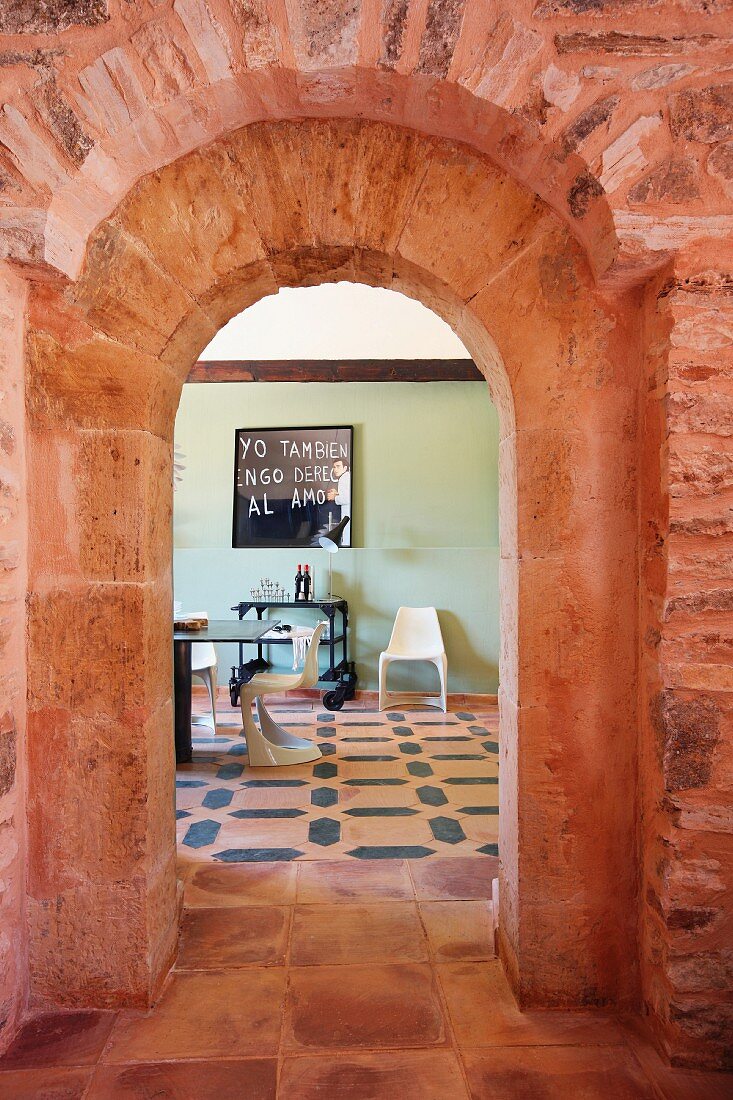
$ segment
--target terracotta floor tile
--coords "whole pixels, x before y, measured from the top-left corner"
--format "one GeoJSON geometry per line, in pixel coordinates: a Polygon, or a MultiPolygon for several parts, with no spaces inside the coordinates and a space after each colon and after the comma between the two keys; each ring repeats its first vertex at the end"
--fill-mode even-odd
{"type": "MultiPolygon", "coordinates": [[[[492,760],[484,758],[480,760],[437,760],[433,758],[428,759],[433,770],[435,779],[440,780],[457,777],[467,778],[488,776],[495,777],[498,771],[498,763],[492,760]]],[[[482,751],[481,749],[470,749],[471,752],[482,751]]]]}
{"type": "Polygon", "coordinates": [[[214,846],[216,850],[231,848],[295,848],[301,851],[308,841],[308,821],[305,817],[297,818],[240,819],[229,817],[218,832],[214,846]]]}
{"type": "Polygon", "coordinates": [[[491,903],[482,901],[420,902],[420,912],[427,934],[431,950],[436,960],[442,962],[492,959],[495,954],[491,903]]]}
{"type": "Polygon", "coordinates": [[[444,783],[437,781],[432,784],[441,788],[451,807],[451,813],[464,806],[479,805],[498,805],[499,791],[498,784],[473,784],[469,785],[444,783]]]}
{"type": "Polygon", "coordinates": [[[460,784],[442,784],[441,786],[447,797],[459,807],[486,806],[498,807],[499,801],[499,784],[464,785],[460,784]]]}
{"type": "Polygon", "coordinates": [[[40,1013],[29,1019],[22,1027],[8,1050],[0,1061],[0,1070],[54,1066],[82,1066],[93,1065],[97,1060],[107,1040],[115,1020],[115,1014],[111,1012],[95,1011],[40,1013]]]}
{"type": "MultiPolygon", "coordinates": [[[[342,756],[338,760],[338,774],[340,780],[381,779],[399,779],[403,781],[406,777],[405,770],[406,766],[403,759],[398,759],[394,761],[345,761],[342,756]]],[[[337,757],[330,757],[329,760],[336,761],[337,757]]],[[[392,753],[388,755],[396,755],[392,753]]]]}
{"type": "Polygon", "coordinates": [[[273,808],[286,809],[307,809],[310,805],[310,787],[306,785],[301,787],[281,788],[246,788],[238,787],[227,810],[273,808]]]}
{"type": "Polygon", "coordinates": [[[539,1011],[520,1012],[509,988],[500,963],[496,961],[438,965],[438,971],[456,1036],[460,1047],[531,1046],[561,1046],[582,1044],[603,1045],[620,1045],[624,1040],[618,1023],[610,1017],[591,1012],[539,1011]]]}
{"type": "Polygon", "coordinates": [[[259,905],[287,905],[295,901],[296,866],[288,863],[229,864],[228,865],[210,864],[190,867],[186,872],[184,899],[186,907],[205,907],[259,905]]]}
{"type": "Polygon", "coordinates": [[[277,1052],[285,984],[285,969],[275,967],[213,972],[178,972],[174,974],[155,1009],[146,1016],[129,1014],[121,1015],[116,1022],[102,1060],[107,1064],[183,1059],[202,1059],[231,1056],[234,1051],[243,1056],[268,1056],[277,1052]]]}
{"type": "MultiPolygon", "coordinates": [[[[391,729],[372,728],[361,731],[355,730],[351,727],[339,728],[339,736],[335,742],[337,752],[334,757],[342,761],[347,757],[354,756],[376,758],[386,755],[390,755],[399,758],[399,750],[395,741],[391,739],[391,729]],[[390,736],[390,740],[368,741],[353,741],[354,736],[361,732],[366,736],[383,739],[390,736]]],[[[357,762],[369,764],[369,760],[357,762]]]]}
{"type": "Polygon", "coordinates": [[[427,820],[416,817],[372,817],[347,819],[342,822],[341,836],[345,844],[353,846],[430,845],[434,844],[434,838],[427,820]]]}
{"type": "Polygon", "coordinates": [[[567,1100],[572,1097],[587,1100],[654,1100],[656,1095],[630,1052],[625,1047],[528,1047],[496,1048],[483,1052],[471,1051],[463,1053],[472,1099],[477,1100],[567,1100]]]}
{"type": "MultiPolygon", "coordinates": [[[[237,758],[237,762],[245,764],[244,771],[241,776],[240,782],[267,782],[282,779],[311,782],[313,773],[314,763],[292,764],[282,768],[274,767],[250,767],[246,756],[237,758]]],[[[292,732],[301,737],[310,736],[312,731],[306,726],[297,725],[292,727],[292,732]]]]}
{"type": "Polygon", "coordinates": [[[622,1030],[631,1050],[650,1080],[656,1085],[658,1093],[668,1100],[729,1100],[733,1095],[733,1073],[699,1072],[673,1068],[660,1055],[652,1042],[648,1026],[641,1016],[632,1016],[621,1021],[622,1030]]]}
{"type": "Polygon", "coordinates": [[[291,940],[291,964],[295,966],[377,962],[414,961],[426,961],[428,957],[425,937],[414,902],[383,902],[370,905],[300,905],[295,908],[291,940]]]}
{"type": "Polygon", "coordinates": [[[19,1070],[0,1073],[0,1096],[9,1100],[82,1100],[93,1071],[91,1067],[81,1068],[72,1068],[50,1068],[19,1070]]]}
{"type": "Polygon", "coordinates": [[[301,904],[329,904],[343,902],[369,902],[381,899],[396,900],[413,900],[414,895],[406,862],[394,860],[360,862],[340,860],[330,863],[321,861],[305,862],[298,864],[297,901],[301,904]]]}
{"type": "Polygon", "coordinates": [[[465,1100],[467,1095],[459,1064],[452,1053],[439,1051],[384,1051],[377,1054],[356,1054],[320,1057],[290,1057],[285,1059],[281,1074],[280,1095],[288,1100],[394,1100],[465,1100]]]}
{"type": "Polygon", "coordinates": [[[498,815],[475,816],[469,815],[460,815],[460,822],[466,836],[478,845],[497,842],[499,833],[499,822],[498,815]]]}
{"type": "Polygon", "coordinates": [[[85,1100],[246,1100],[276,1100],[277,1061],[273,1059],[251,1059],[247,1060],[196,1061],[172,1063],[154,1063],[120,1066],[101,1066],[96,1071],[91,1088],[85,1100]]]}
{"type": "MultiPolygon", "coordinates": [[[[431,759],[432,757],[446,754],[451,755],[474,754],[483,753],[482,749],[464,728],[452,728],[447,730],[440,729],[424,735],[427,739],[422,740],[423,755],[431,759]],[[467,740],[453,741],[453,737],[469,738],[467,740]],[[436,739],[441,737],[446,739],[442,740],[436,739]]],[[[477,766],[482,762],[476,761],[477,766]]]]}
{"type": "Polygon", "coordinates": [[[485,856],[480,859],[469,857],[436,857],[420,861],[411,861],[410,870],[414,883],[416,895],[419,901],[475,900],[490,900],[492,879],[498,876],[499,859],[489,856],[485,856]]]}
{"type": "Polygon", "coordinates": [[[320,696],[314,695],[313,689],[300,688],[291,691],[278,693],[273,693],[267,696],[268,707],[271,701],[275,704],[281,703],[286,705],[291,703],[296,700],[308,704],[313,704],[319,701],[320,696]]]}
{"type": "Polygon", "coordinates": [[[340,795],[339,808],[343,812],[347,809],[365,807],[419,808],[421,804],[415,787],[409,786],[387,786],[347,787],[340,787],[340,795]]]}
{"type": "Polygon", "coordinates": [[[291,968],[283,1036],[284,1049],[291,1050],[396,1048],[425,1047],[445,1044],[446,1030],[439,995],[433,972],[429,966],[415,963],[343,967],[291,968]]]}
{"type": "Polygon", "coordinates": [[[179,810],[187,810],[200,805],[207,788],[177,788],[176,793],[176,808],[179,810]]]}
{"type": "Polygon", "coordinates": [[[185,910],[183,916],[177,970],[200,970],[229,969],[251,964],[270,965],[283,965],[287,944],[290,911],[287,907],[244,906],[224,908],[195,908],[185,910]]]}

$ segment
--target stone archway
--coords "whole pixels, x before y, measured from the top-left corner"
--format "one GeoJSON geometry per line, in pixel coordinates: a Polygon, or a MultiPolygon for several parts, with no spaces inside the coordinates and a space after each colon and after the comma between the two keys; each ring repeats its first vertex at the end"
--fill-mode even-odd
{"type": "Polygon", "coordinates": [[[182,382],[200,350],[232,315],[281,286],[345,279],[392,287],[422,300],[452,324],[486,375],[501,416],[502,660],[501,951],[522,1003],[570,1005],[631,1002],[637,992],[636,915],[636,630],[636,414],[640,345],[631,303],[598,291],[579,245],[548,207],[483,158],[455,144],[375,122],[306,121],[255,125],[236,132],[146,177],[91,237],[79,279],[63,288],[39,282],[30,295],[27,336],[31,554],[29,585],[29,923],[32,996],[70,1005],[149,1004],[174,955],[177,907],[172,799],[173,769],[170,698],[170,464],[173,421],[182,382]]]}

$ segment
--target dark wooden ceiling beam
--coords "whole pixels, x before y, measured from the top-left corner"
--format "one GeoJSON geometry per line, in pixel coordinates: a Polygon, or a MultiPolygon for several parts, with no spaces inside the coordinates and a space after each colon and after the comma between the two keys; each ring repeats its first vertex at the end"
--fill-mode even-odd
{"type": "Polygon", "coordinates": [[[480,381],[484,378],[472,359],[395,359],[373,360],[274,360],[270,361],[226,360],[198,361],[191,370],[187,379],[188,383],[209,382],[380,382],[480,381]]]}

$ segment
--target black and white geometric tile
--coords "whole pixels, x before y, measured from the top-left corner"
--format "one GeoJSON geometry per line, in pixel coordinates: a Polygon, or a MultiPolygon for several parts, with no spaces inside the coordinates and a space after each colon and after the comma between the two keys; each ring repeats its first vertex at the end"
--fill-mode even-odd
{"type": "Polygon", "coordinates": [[[252,862],[337,859],[424,859],[433,856],[498,855],[498,709],[486,703],[477,710],[444,714],[424,708],[389,712],[355,709],[324,713],[317,704],[305,703],[278,709],[277,721],[307,737],[309,727],[324,756],[316,762],[277,769],[249,768],[239,712],[228,710],[220,717],[217,736],[205,726],[196,726],[193,762],[177,769],[177,827],[180,856],[187,861],[252,862]]]}

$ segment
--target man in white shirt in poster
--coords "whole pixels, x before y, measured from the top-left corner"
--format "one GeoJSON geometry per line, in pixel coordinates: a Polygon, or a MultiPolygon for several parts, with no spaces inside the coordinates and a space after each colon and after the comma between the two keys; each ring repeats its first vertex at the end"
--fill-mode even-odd
{"type": "Polygon", "coordinates": [[[350,468],[346,462],[337,458],[332,464],[331,480],[337,482],[337,487],[327,490],[327,498],[341,508],[341,517],[350,514],[351,480],[350,468]]]}

